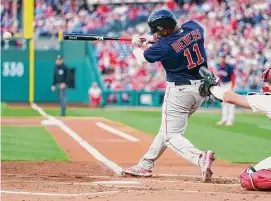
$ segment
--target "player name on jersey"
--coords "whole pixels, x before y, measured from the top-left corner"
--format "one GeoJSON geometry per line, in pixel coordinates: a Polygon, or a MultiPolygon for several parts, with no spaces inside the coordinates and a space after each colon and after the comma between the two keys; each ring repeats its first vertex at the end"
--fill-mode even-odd
{"type": "Polygon", "coordinates": [[[200,32],[197,28],[196,30],[194,30],[190,32],[181,38],[179,39],[175,42],[171,44],[174,49],[177,53],[181,52],[183,50],[192,43],[196,41],[201,39],[202,37],[200,32]]]}

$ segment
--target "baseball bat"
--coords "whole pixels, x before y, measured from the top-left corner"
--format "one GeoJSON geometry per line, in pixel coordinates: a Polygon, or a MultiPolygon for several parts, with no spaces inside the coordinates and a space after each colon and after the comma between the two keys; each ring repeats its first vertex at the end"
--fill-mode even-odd
{"type": "MultiPolygon", "coordinates": [[[[64,33],[63,35],[63,39],[66,40],[84,41],[101,41],[110,40],[127,41],[132,41],[132,38],[124,37],[115,37],[105,36],[101,36],[89,34],[82,34],[68,33],[64,33]]],[[[143,41],[146,39],[142,38],[143,41]]]]}

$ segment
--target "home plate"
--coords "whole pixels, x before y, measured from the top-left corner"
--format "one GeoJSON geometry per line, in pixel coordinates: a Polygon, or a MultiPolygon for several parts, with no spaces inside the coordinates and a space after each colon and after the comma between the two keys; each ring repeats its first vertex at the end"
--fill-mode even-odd
{"type": "Polygon", "coordinates": [[[94,184],[106,184],[110,185],[115,184],[123,184],[121,185],[126,184],[140,184],[140,182],[138,181],[99,181],[95,182],[91,182],[94,184]]]}

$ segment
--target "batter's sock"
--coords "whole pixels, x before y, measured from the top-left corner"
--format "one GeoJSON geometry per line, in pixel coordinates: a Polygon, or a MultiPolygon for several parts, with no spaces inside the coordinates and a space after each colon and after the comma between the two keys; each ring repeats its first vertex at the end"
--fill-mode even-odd
{"type": "Polygon", "coordinates": [[[202,166],[200,165],[202,157],[202,152],[199,156],[198,162],[198,166],[202,166]]]}

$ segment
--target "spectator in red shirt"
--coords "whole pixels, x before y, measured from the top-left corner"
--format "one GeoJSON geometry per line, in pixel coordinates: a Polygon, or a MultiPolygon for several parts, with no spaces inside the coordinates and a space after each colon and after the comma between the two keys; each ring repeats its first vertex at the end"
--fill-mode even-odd
{"type": "Polygon", "coordinates": [[[89,96],[90,104],[90,108],[96,108],[100,106],[101,100],[102,91],[98,86],[96,82],[94,82],[88,92],[89,96]]]}

